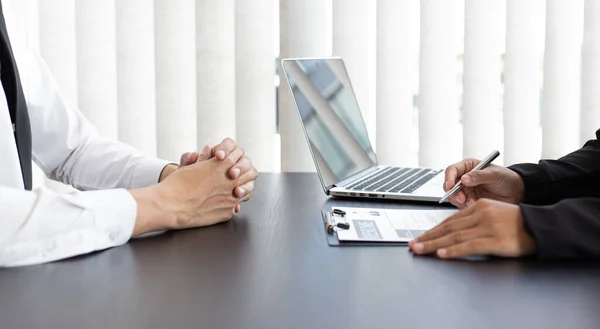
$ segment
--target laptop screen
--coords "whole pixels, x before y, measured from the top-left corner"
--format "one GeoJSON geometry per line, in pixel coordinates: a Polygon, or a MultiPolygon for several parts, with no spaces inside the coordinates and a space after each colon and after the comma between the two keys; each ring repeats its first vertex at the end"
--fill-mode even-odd
{"type": "Polygon", "coordinates": [[[327,59],[302,59],[284,60],[283,65],[309,144],[316,166],[325,187],[329,187],[350,176],[375,165],[377,160],[368,137],[366,128],[343,61],[339,58],[329,58],[327,59]]]}

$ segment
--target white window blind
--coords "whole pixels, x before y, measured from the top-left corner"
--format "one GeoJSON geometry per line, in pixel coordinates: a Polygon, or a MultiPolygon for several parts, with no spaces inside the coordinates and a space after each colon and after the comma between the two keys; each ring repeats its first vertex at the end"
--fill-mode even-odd
{"type": "Polygon", "coordinates": [[[555,158],[574,150],[580,146],[580,137],[579,126],[580,114],[581,58],[583,10],[583,0],[546,0],[546,21],[544,74],[542,108],[542,158],[555,158]]]}
{"type": "Polygon", "coordinates": [[[465,0],[463,75],[463,157],[483,158],[494,149],[502,148],[499,142],[503,140],[501,104],[501,56],[504,46],[504,22],[505,2],[494,0],[465,0]]]}
{"type": "MultiPolygon", "coordinates": [[[[75,0],[75,21],[77,73],[78,105],[84,115],[98,127],[100,133],[107,138],[118,138],[119,120],[117,66],[116,8],[115,1],[75,0]]],[[[138,129],[137,126],[132,125],[131,129],[138,129]]],[[[126,27],[121,31],[127,31],[126,27]]],[[[64,19],[61,15],[60,19],[64,19]]],[[[58,51],[62,51],[59,47],[58,51]]]]}
{"type": "Polygon", "coordinates": [[[333,16],[332,20],[333,28],[333,55],[342,57],[348,71],[356,97],[372,143],[376,144],[375,135],[375,104],[374,100],[376,87],[375,75],[376,37],[375,31],[376,27],[375,21],[376,17],[375,13],[376,1],[368,0],[333,0],[333,16]]]}
{"type": "MultiPolygon", "coordinates": [[[[217,1],[209,0],[195,1],[196,7],[195,11],[196,39],[196,70],[197,122],[198,146],[200,150],[205,144],[214,145],[226,137],[236,138],[236,84],[235,19],[234,0],[217,1]]],[[[179,29],[185,28],[179,25],[179,29]]]]}
{"type": "MultiPolygon", "coordinates": [[[[174,161],[178,160],[181,153],[191,150],[200,149],[204,146],[197,142],[199,138],[198,127],[196,79],[197,75],[196,62],[197,55],[196,42],[196,17],[194,0],[154,0],[155,45],[156,109],[157,153],[160,157],[174,161]]],[[[205,144],[209,142],[202,140],[205,144]]]]}
{"type": "Polygon", "coordinates": [[[116,1],[116,31],[117,81],[118,136],[120,140],[133,145],[148,154],[156,155],[156,101],[155,68],[154,7],[152,1],[142,0],[116,1]]]}
{"type": "Polygon", "coordinates": [[[588,0],[585,3],[585,12],[583,41],[582,54],[582,74],[581,97],[582,106],[581,129],[581,143],[594,137],[595,130],[600,128],[600,27],[600,1],[588,0]]]}
{"type": "MultiPolygon", "coordinates": [[[[314,0],[304,0],[300,1],[286,0],[280,0],[280,58],[293,57],[315,57],[331,55],[332,47],[332,1],[314,0]]],[[[281,137],[281,171],[314,171],[315,169],[304,134],[301,129],[299,117],[294,106],[280,65],[279,68],[279,130],[281,137]]]]}
{"type": "Polygon", "coordinates": [[[459,160],[462,147],[462,136],[459,124],[459,91],[457,82],[458,72],[457,48],[456,41],[462,31],[457,8],[463,7],[464,2],[455,0],[422,0],[420,8],[420,20],[419,87],[418,101],[419,113],[419,165],[433,167],[441,167],[447,165],[449,161],[455,161],[459,160]]]}
{"type": "Polygon", "coordinates": [[[383,163],[408,166],[416,166],[418,162],[418,130],[415,124],[417,119],[414,103],[414,96],[417,92],[418,84],[418,69],[419,39],[419,11],[419,0],[398,1],[394,0],[381,0],[377,2],[376,31],[377,35],[376,62],[376,119],[377,153],[379,161],[383,163]]]}
{"type": "Polygon", "coordinates": [[[596,0],[374,0],[262,0],[249,2],[240,0],[105,0],[5,0],[18,9],[19,22],[26,23],[29,42],[41,51],[71,107],[79,107],[105,136],[126,141],[148,153],[176,161],[181,153],[219,142],[224,136],[234,137],[246,149],[260,170],[311,171],[315,169],[278,60],[285,57],[343,56],[371,138],[382,163],[441,167],[467,156],[482,157],[493,149],[501,149],[506,164],[561,156],[579,147],[600,125],[600,6],[596,0]]]}
{"type": "Polygon", "coordinates": [[[269,172],[273,169],[274,147],[274,138],[276,130],[276,116],[274,78],[276,62],[273,56],[274,30],[274,0],[236,0],[235,17],[235,41],[236,73],[235,77],[236,85],[236,117],[229,120],[229,124],[236,122],[237,139],[241,145],[251,157],[255,166],[269,172]]]}
{"type": "Polygon", "coordinates": [[[544,31],[545,3],[541,0],[530,1],[508,0],[506,4],[506,42],[504,58],[504,73],[503,77],[504,85],[503,112],[504,136],[504,164],[511,164],[522,162],[533,162],[538,160],[541,154],[540,99],[544,42],[544,31]]]}

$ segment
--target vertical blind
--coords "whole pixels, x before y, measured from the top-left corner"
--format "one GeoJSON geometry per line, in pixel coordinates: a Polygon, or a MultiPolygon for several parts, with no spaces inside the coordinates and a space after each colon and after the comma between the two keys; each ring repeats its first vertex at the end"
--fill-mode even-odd
{"type": "Polygon", "coordinates": [[[504,164],[558,157],[579,147],[600,125],[600,2],[592,0],[234,0],[12,0],[20,22],[25,22],[29,42],[41,52],[70,106],[79,108],[98,128],[103,135],[129,143],[149,154],[176,161],[181,153],[217,143],[226,136],[238,139],[260,171],[314,171],[314,167],[278,59],[286,57],[342,56],[346,62],[370,137],[382,163],[403,165],[444,166],[463,157],[483,157],[493,149],[501,149],[504,164]]]}
{"type": "Polygon", "coordinates": [[[510,0],[506,1],[506,36],[503,79],[504,85],[503,111],[504,143],[504,162],[508,164],[537,161],[540,156],[541,142],[540,109],[540,94],[542,83],[542,67],[544,47],[544,20],[545,7],[543,1],[531,1],[510,0]]]}

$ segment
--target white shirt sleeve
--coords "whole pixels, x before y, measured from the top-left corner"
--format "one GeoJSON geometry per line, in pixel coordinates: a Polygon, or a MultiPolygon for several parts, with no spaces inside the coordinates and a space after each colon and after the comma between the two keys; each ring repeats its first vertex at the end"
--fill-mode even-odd
{"type": "Polygon", "coordinates": [[[132,189],[151,185],[157,183],[162,169],[170,162],[142,155],[137,149],[120,142],[99,137],[95,129],[77,109],[69,109],[62,97],[49,71],[41,57],[36,52],[27,52],[23,57],[22,79],[30,117],[32,136],[32,148],[34,160],[46,175],[82,190],[90,190],[119,188],[132,189]]]}
{"type": "MultiPolygon", "coordinates": [[[[66,194],[60,194],[45,188],[29,191],[7,186],[0,186],[0,267],[43,263],[112,247],[128,242],[136,219],[137,206],[131,194],[125,190],[156,184],[161,171],[168,162],[145,156],[130,146],[98,136],[94,127],[75,109],[68,108],[44,62],[38,54],[30,50],[19,47],[18,33],[10,33],[20,74],[31,122],[33,159],[46,174],[80,189],[97,191],[76,191],[66,194]]],[[[18,169],[8,168],[8,174],[21,176],[18,169]]],[[[13,131],[8,131],[1,135],[11,136],[13,131]]]]}
{"type": "Polygon", "coordinates": [[[124,189],[86,192],[74,191],[68,194],[60,194],[45,188],[27,191],[0,186],[0,267],[28,265],[53,261],[108,248],[126,243],[131,236],[136,216],[136,204],[131,194],[124,189]]]}

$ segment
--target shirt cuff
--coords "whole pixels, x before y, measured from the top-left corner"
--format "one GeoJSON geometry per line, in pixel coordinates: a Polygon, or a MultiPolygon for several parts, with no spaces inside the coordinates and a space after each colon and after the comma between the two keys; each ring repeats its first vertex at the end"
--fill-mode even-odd
{"type": "Polygon", "coordinates": [[[149,157],[141,159],[135,167],[129,184],[128,189],[133,189],[145,187],[157,184],[161,173],[165,166],[172,163],[165,160],[149,157]]]}
{"type": "Polygon", "coordinates": [[[124,244],[130,239],[136,221],[137,211],[137,205],[132,195],[123,189],[81,192],[75,191],[69,194],[59,195],[52,191],[42,188],[35,191],[39,194],[35,200],[37,208],[33,211],[29,210],[29,223],[22,228],[19,237],[0,248],[0,266],[17,266],[37,264],[58,260],[124,244]]]}
{"type": "Polygon", "coordinates": [[[137,214],[137,204],[134,198],[127,190],[121,189],[115,189],[111,190],[89,191],[76,195],[73,202],[78,204],[92,214],[96,230],[96,237],[94,243],[94,249],[99,250],[120,245],[125,243],[131,238],[136,220],[137,214]]]}

